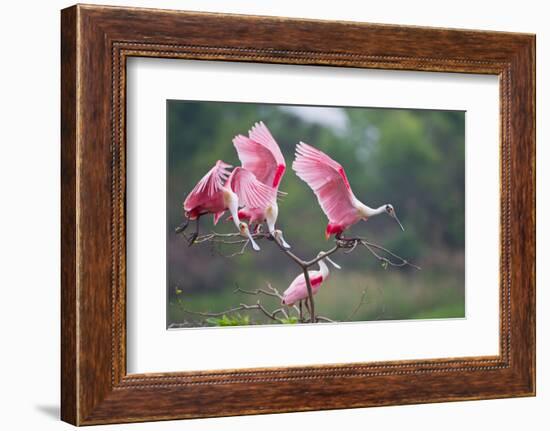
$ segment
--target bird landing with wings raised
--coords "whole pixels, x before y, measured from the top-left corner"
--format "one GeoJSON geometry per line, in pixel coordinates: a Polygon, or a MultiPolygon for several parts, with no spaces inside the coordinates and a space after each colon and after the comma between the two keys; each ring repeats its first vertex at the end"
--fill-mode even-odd
{"type": "MultiPolygon", "coordinates": [[[[258,180],[266,186],[274,189],[277,194],[281,193],[278,189],[286,168],[285,159],[276,141],[265,124],[260,121],[251,128],[248,137],[239,134],[232,140],[243,168],[253,173],[258,180]]],[[[278,216],[278,206],[276,197],[263,206],[253,206],[247,205],[239,211],[238,215],[242,219],[249,221],[250,225],[254,223],[257,227],[265,221],[270,234],[278,238],[285,248],[291,248],[284,239],[281,231],[275,228],[276,221],[278,216]]]]}
{"type": "Polygon", "coordinates": [[[376,208],[372,208],[364,204],[355,197],[345,172],[342,166],[323,152],[301,141],[296,148],[296,156],[292,166],[297,175],[313,190],[323,211],[329,220],[325,232],[327,240],[331,235],[335,235],[337,239],[341,238],[344,231],[361,220],[366,220],[371,217],[381,214],[387,214],[397,222],[402,230],[405,230],[397,217],[394,207],[389,203],[376,208]]]}
{"type": "Polygon", "coordinates": [[[259,251],[259,247],[254,240],[247,224],[239,220],[238,209],[241,205],[252,207],[262,207],[276,199],[276,191],[257,180],[253,173],[241,167],[237,167],[232,171],[228,171],[232,166],[220,160],[213,166],[204,176],[187,196],[183,204],[186,220],[176,228],[176,233],[182,233],[187,227],[190,220],[196,220],[196,230],[192,235],[188,245],[192,245],[199,233],[199,221],[202,216],[213,213],[215,226],[227,209],[231,214],[235,225],[239,231],[240,235],[248,239],[251,243],[254,250],[259,251]]]}

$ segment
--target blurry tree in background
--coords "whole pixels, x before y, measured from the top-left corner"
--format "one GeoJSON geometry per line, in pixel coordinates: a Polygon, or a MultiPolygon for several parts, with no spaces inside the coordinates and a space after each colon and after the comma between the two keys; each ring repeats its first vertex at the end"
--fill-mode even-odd
{"type": "MultiPolygon", "coordinates": [[[[212,244],[198,244],[188,249],[184,239],[173,232],[183,217],[182,203],[186,195],[219,158],[238,167],[239,161],[231,141],[236,134],[246,134],[255,121],[264,121],[278,142],[286,159],[288,167],[279,189],[289,194],[279,203],[278,227],[284,231],[285,237],[299,255],[309,259],[332,245],[323,238],[327,221],[311,189],[296,176],[291,168],[296,143],[303,141],[326,152],[343,166],[356,196],[371,207],[392,203],[405,228],[403,233],[390,218],[380,217],[358,223],[351,231],[389,248],[422,267],[422,272],[406,268],[385,269],[368,252],[358,250],[348,255],[340,253],[333,256],[344,269],[331,271],[331,277],[316,296],[316,306],[321,314],[336,320],[347,320],[352,310],[364,299],[352,320],[464,317],[465,159],[465,112],[399,109],[308,107],[237,103],[171,101],[167,102],[168,139],[167,174],[168,323],[191,327],[206,324],[204,318],[184,312],[188,310],[216,312],[230,308],[240,302],[250,302],[250,297],[234,291],[236,287],[254,289],[270,284],[282,292],[300,271],[272,243],[264,242],[260,253],[248,251],[243,255],[228,259],[219,254],[235,251],[227,248],[219,250],[212,244]]],[[[252,313],[246,324],[270,323],[263,315],[252,313]]],[[[220,222],[215,231],[232,232],[233,224],[220,222]]],[[[213,228],[211,218],[202,223],[203,233],[213,228]]]]}

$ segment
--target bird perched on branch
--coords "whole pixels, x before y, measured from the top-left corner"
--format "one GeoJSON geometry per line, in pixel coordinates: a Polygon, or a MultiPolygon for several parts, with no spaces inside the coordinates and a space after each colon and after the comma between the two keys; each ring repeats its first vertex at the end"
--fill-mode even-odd
{"type": "Polygon", "coordinates": [[[394,207],[389,203],[373,209],[359,201],[355,196],[342,166],[323,152],[301,141],[296,148],[296,155],[292,168],[301,179],[306,182],[316,195],[319,203],[329,222],[324,233],[327,239],[332,235],[341,238],[343,232],[351,226],[358,222],[380,214],[387,214],[397,222],[402,230],[405,230],[397,217],[394,207]]]}
{"type": "MultiPolygon", "coordinates": [[[[243,167],[254,174],[257,179],[265,185],[272,188],[277,192],[286,168],[285,160],[277,143],[267,127],[262,121],[254,124],[249,132],[249,136],[238,135],[233,139],[233,143],[243,167]]],[[[275,226],[278,215],[278,207],[276,194],[274,199],[262,206],[253,206],[247,205],[239,211],[239,218],[249,221],[250,225],[254,224],[259,225],[265,221],[270,234],[278,237],[284,247],[290,248],[283,238],[281,231],[276,230],[275,226]]]]}
{"type": "Polygon", "coordinates": [[[215,225],[227,209],[232,215],[233,221],[242,236],[248,238],[256,252],[260,249],[254,240],[246,223],[240,221],[238,213],[239,206],[258,207],[266,206],[275,199],[276,191],[257,180],[253,173],[238,166],[232,172],[228,171],[232,166],[219,159],[214,166],[208,172],[196,185],[186,198],[183,205],[186,219],[181,225],[176,228],[176,233],[182,233],[187,227],[190,220],[196,220],[196,230],[191,237],[189,245],[193,244],[199,233],[199,221],[202,216],[209,214],[214,214],[214,223],[215,225]]]}
{"type": "MultiPolygon", "coordinates": [[[[282,305],[292,306],[297,302],[301,301],[308,298],[308,293],[307,286],[304,274],[302,273],[295,278],[283,294],[282,305]]],[[[330,273],[328,266],[324,262],[325,259],[331,263],[337,270],[342,268],[334,262],[328,257],[328,256],[318,261],[319,267],[319,271],[308,271],[312,292],[313,296],[317,293],[321,286],[327,279],[330,273]]],[[[321,252],[317,256],[320,257],[325,254],[321,252]]]]}

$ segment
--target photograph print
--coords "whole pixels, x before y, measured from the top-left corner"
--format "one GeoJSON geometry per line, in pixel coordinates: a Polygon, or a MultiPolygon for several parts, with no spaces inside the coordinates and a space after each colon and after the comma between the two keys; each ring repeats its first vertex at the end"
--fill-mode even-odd
{"type": "Polygon", "coordinates": [[[465,318],[465,115],[463,111],[284,105],[226,102],[167,100],[167,329],[246,326],[257,325],[331,324],[374,321],[465,318]]]}

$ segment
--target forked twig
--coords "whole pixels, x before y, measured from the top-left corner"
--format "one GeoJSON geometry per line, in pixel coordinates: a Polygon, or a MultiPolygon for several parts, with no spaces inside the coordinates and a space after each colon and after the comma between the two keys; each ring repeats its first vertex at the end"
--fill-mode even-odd
{"type": "MultiPolygon", "coordinates": [[[[343,249],[345,254],[352,253],[361,244],[378,260],[385,266],[400,267],[408,266],[420,270],[421,268],[384,247],[369,241],[361,237],[336,237],[334,246],[328,250],[320,253],[314,258],[305,261],[283,246],[278,237],[261,231],[252,235],[255,240],[269,240],[275,243],[279,249],[299,266],[303,272],[308,294],[306,301],[306,307],[309,311],[309,322],[327,321],[334,322],[324,316],[316,316],[313,294],[309,272],[310,268],[321,260],[343,249]],[[384,253],[388,256],[383,256],[380,252],[384,253]]],[[[249,239],[243,237],[238,233],[223,233],[212,232],[197,237],[194,242],[199,244],[206,242],[233,245],[238,244],[243,246],[237,251],[224,257],[229,258],[244,254],[249,243],[249,239]]],[[[276,318],[276,314],[281,313],[282,308],[270,312],[258,302],[253,305],[242,304],[238,307],[219,313],[204,314],[213,317],[242,310],[258,309],[271,319],[282,323],[282,319],[276,318]]],[[[282,295],[269,284],[269,291],[259,289],[248,291],[238,288],[234,291],[256,295],[261,294],[276,297],[282,300],[282,295]]],[[[363,304],[367,292],[364,291],[359,304],[347,320],[352,318],[363,304]]],[[[300,321],[303,321],[301,309],[295,304],[292,308],[300,315],[300,321]]],[[[289,319],[289,314],[284,312],[285,317],[289,319]]],[[[185,232],[180,233],[187,239],[185,232]]],[[[200,314],[198,311],[193,313],[200,314]]]]}
{"type": "Polygon", "coordinates": [[[353,318],[362,306],[368,303],[368,302],[365,301],[365,298],[367,293],[367,289],[364,289],[360,298],[360,302],[358,304],[352,312],[347,318],[346,320],[349,321],[353,318]]]}

